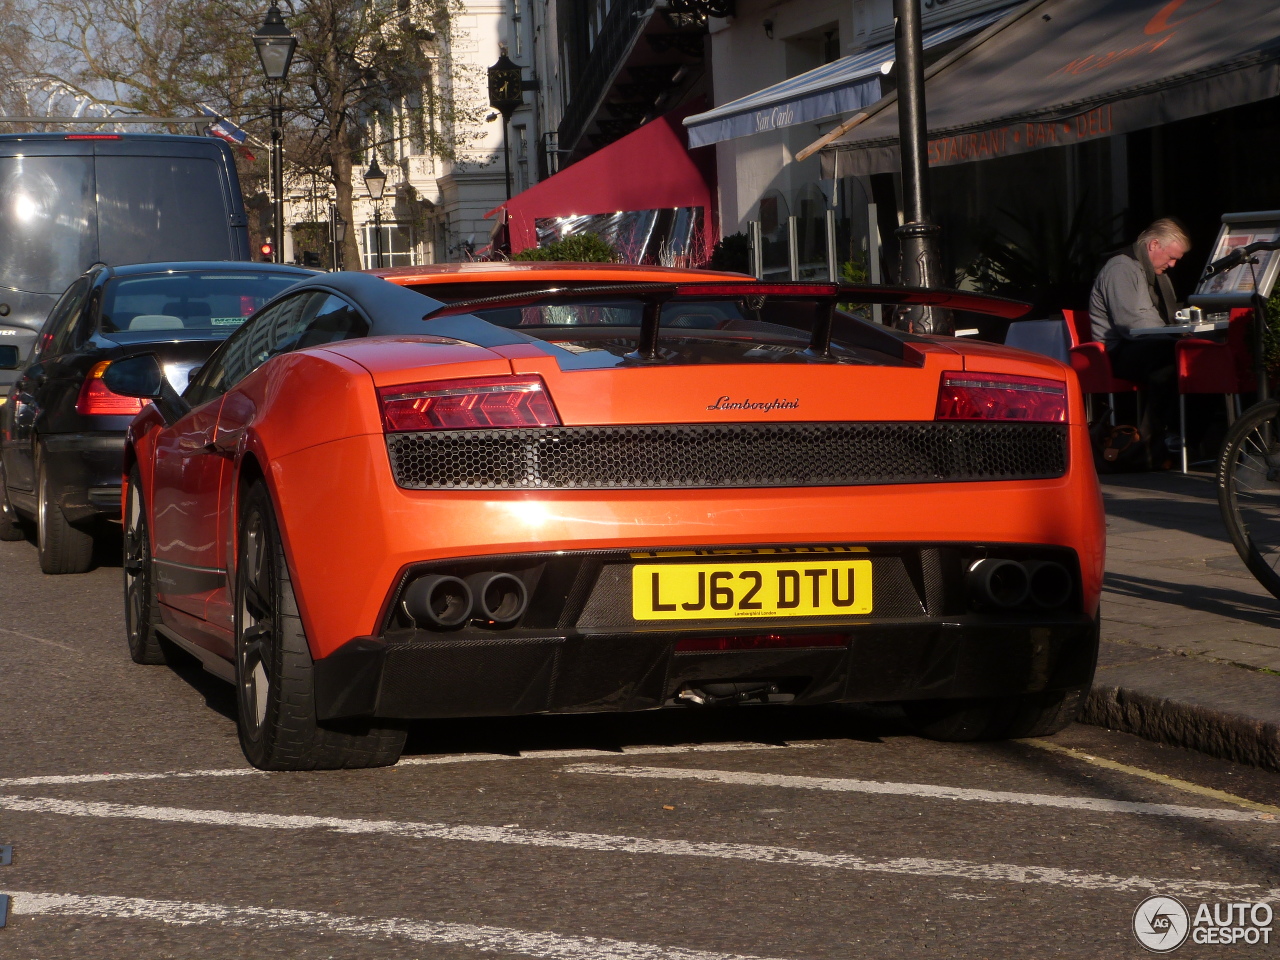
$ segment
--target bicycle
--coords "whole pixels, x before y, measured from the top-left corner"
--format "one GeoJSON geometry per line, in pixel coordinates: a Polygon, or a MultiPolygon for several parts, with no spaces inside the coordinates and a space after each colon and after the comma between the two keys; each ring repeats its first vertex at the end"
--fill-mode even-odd
{"type": "MultiPolygon", "coordinates": [[[[1269,592],[1280,599],[1280,401],[1267,397],[1267,380],[1263,350],[1263,334],[1267,321],[1266,301],[1258,289],[1254,270],[1254,292],[1252,297],[1254,360],[1258,378],[1259,401],[1244,412],[1228,430],[1218,457],[1216,482],[1219,505],[1224,524],[1235,549],[1248,569],[1269,592]]],[[[1207,266],[1206,278],[1244,263],[1257,264],[1251,255],[1259,250],[1280,250],[1280,240],[1256,242],[1242,246],[1207,266]]]]}

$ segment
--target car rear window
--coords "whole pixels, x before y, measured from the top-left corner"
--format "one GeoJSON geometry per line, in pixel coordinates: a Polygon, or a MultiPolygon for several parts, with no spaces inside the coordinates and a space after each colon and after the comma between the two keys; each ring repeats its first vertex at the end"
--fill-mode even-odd
{"type": "Polygon", "coordinates": [[[0,274],[5,284],[26,292],[59,295],[97,258],[97,236],[94,223],[95,201],[93,158],[84,156],[0,157],[0,274]]]}
{"type": "Polygon", "coordinates": [[[168,339],[226,337],[243,323],[245,319],[280,292],[310,275],[229,269],[224,271],[196,271],[117,277],[107,283],[99,313],[98,332],[113,340],[123,342],[168,339]]]}

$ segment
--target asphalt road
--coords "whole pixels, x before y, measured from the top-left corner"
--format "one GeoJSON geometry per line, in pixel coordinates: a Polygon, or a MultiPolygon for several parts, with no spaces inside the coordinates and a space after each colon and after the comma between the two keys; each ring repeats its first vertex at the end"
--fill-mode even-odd
{"type": "MultiPolygon", "coordinates": [[[[0,956],[17,960],[116,958],[442,958],[492,956],[617,960],[764,958],[960,957],[989,958],[1148,956],[1131,933],[1135,910],[1151,894],[1176,895],[1190,910],[1280,898],[1280,776],[1078,725],[1047,741],[966,745],[935,744],[905,735],[889,710],[792,710],[771,708],[429,723],[416,726],[400,765],[371,771],[263,775],[248,768],[237,745],[230,690],[194,666],[138,667],[128,659],[122,632],[120,568],[107,564],[83,576],[44,577],[29,543],[0,543],[0,845],[12,844],[12,864],[0,866],[0,893],[11,896],[0,956]]],[[[1181,957],[1269,957],[1280,953],[1278,916],[1265,944],[1185,944],[1173,955],[1181,957]]]]}

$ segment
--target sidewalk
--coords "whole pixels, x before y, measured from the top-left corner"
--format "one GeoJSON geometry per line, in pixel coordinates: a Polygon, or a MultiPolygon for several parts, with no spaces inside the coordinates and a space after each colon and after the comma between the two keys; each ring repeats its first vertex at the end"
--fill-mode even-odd
{"type": "Polygon", "coordinates": [[[1082,720],[1280,772],[1280,602],[1264,589],[1246,569],[1229,543],[1219,515],[1212,473],[1162,472],[1105,477],[1102,484],[1107,516],[1107,561],[1102,607],[1102,647],[1094,689],[1082,720]]]}

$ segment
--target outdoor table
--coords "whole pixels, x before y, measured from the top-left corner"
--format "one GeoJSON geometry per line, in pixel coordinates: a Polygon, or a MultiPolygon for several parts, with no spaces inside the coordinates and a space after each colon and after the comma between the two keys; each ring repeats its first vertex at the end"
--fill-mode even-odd
{"type": "Polygon", "coordinates": [[[1186,336],[1226,330],[1229,325],[1229,320],[1192,322],[1137,329],[1128,331],[1130,337],[1163,336],[1171,335],[1186,336]]]}

